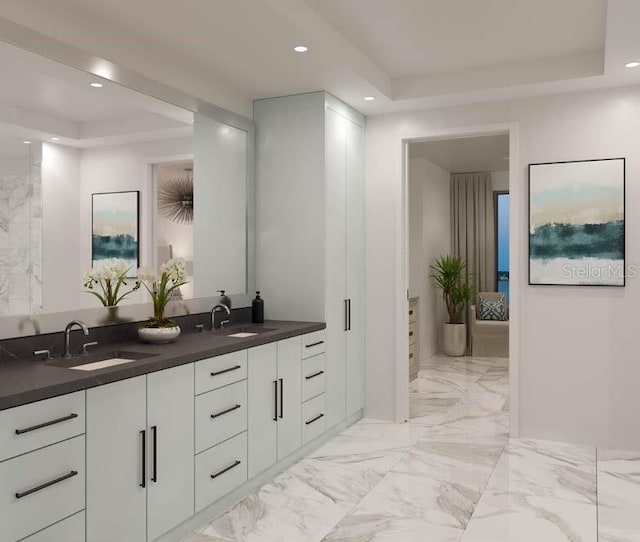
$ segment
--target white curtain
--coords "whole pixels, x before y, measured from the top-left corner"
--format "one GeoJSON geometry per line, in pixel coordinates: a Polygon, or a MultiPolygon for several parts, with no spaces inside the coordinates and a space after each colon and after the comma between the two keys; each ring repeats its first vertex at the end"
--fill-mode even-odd
{"type": "Polygon", "coordinates": [[[461,173],[451,175],[451,223],[452,253],[466,259],[469,283],[474,285],[477,292],[484,291],[494,291],[496,278],[495,263],[495,241],[494,208],[491,173],[461,173]]]}

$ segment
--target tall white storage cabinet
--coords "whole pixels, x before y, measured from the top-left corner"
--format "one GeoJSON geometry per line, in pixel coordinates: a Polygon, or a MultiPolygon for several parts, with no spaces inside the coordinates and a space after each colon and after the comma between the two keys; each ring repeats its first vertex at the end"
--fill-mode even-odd
{"type": "Polygon", "coordinates": [[[257,140],[257,207],[256,211],[257,233],[257,283],[266,300],[266,317],[277,319],[321,320],[326,322],[326,427],[330,428],[364,407],[364,116],[325,92],[312,93],[255,101],[254,106],[257,140]]]}

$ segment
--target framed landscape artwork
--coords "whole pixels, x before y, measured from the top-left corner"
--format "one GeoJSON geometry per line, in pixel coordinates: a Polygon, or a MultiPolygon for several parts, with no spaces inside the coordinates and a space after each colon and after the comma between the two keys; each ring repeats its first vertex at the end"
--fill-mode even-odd
{"type": "Polygon", "coordinates": [[[139,191],[128,191],[126,192],[96,193],[92,194],[92,268],[107,259],[116,258],[125,260],[131,269],[131,276],[135,275],[139,265],[139,191]]]}
{"type": "Polygon", "coordinates": [[[625,158],[534,164],[529,164],[529,285],[542,285],[625,286],[625,158]]]}

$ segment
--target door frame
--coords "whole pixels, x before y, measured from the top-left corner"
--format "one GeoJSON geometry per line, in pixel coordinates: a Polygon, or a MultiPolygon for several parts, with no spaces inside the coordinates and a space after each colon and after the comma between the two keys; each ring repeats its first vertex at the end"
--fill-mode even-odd
{"type": "Polygon", "coordinates": [[[413,142],[507,134],[509,137],[509,186],[510,198],[509,207],[510,217],[509,238],[510,292],[509,352],[509,382],[510,434],[513,438],[519,435],[519,379],[521,324],[521,297],[524,274],[524,258],[526,241],[525,220],[520,211],[525,208],[526,195],[527,191],[520,162],[519,124],[514,122],[444,129],[436,129],[416,134],[406,134],[401,139],[402,173],[400,197],[396,205],[396,279],[395,283],[396,301],[396,328],[395,332],[396,342],[395,370],[396,386],[395,422],[400,423],[409,420],[409,392],[408,343],[406,339],[406,333],[408,326],[408,289],[409,283],[408,206],[409,144],[413,142]]]}

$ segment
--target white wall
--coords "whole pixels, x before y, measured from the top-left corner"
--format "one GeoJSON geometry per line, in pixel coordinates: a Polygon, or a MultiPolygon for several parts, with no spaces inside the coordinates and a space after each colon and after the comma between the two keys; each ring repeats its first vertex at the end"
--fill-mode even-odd
{"type": "Polygon", "coordinates": [[[81,299],[88,296],[82,293],[82,279],[85,262],[81,262],[80,210],[81,206],[80,185],[80,149],[44,142],[43,147],[42,176],[43,206],[42,245],[43,286],[42,290],[43,312],[56,312],[76,309],[81,306],[81,299]]]}
{"type": "Polygon", "coordinates": [[[636,181],[640,174],[640,88],[632,87],[422,111],[370,117],[367,125],[367,415],[393,419],[398,398],[391,383],[396,381],[396,338],[387,307],[401,306],[402,296],[395,287],[401,253],[400,238],[403,158],[401,140],[459,130],[463,132],[487,125],[514,125],[519,136],[512,140],[520,161],[511,164],[511,270],[521,293],[510,302],[520,320],[519,373],[511,374],[519,383],[518,403],[512,407],[517,414],[521,433],[528,436],[616,447],[640,449],[640,369],[636,340],[640,286],[636,278],[628,278],[626,288],[527,286],[526,281],[527,249],[527,163],[625,156],[627,160],[626,213],[626,264],[635,265],[640,262],[639,223],[640,209],[640,185],[636,181]]]}
{"type": "Polygon", "coordinates": [[[434,164],[422,158],[414,158],[409,160],[409,285],[410,297],[419,297],[419,348],[420,362],[425,361],[442,350],[442,325],[446,317],[446,311],[440,295],[434,289],[429,278],[429,266],[438,257],[451,251],[450,219],[450,173],[434,164]]]}
{"type": "Polygon", "coordinates": [[[507,170],[505,171],[491,171],[492,179],[492,187],[493,191],[509,191],[509,171],[507,170]]]}

